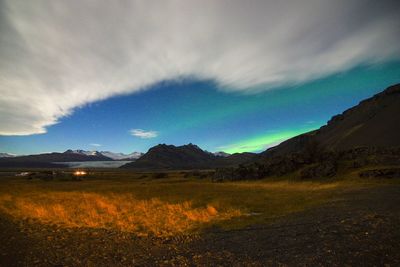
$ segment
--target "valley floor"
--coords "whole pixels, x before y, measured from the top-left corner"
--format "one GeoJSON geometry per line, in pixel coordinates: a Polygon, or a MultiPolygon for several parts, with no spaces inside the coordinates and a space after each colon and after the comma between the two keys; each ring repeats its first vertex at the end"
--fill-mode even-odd
{"type": "MultiPolygon", "coordinates": [[[[217,266],[305,266],[400,266],[400,184],[396,182],[381,182],[358,186],[347,186],[335,188],[323,202],[277,216],[272,220],[262,219],[243,226],[225,227],[221,224],[212,224],[201,231],[188,234],[163,237],[152,235],[140,237],[132,233],[112,229],[88,228],[70,228],[60,225],[39,223],[33,220],[15,220],[5,213],[0,214],[0,266],[217,266]]],[[[304,196],[294,194],[298,201],[304,201],[304,196]]],[[[272,186],[267,193],[277,191],[272,186]]]]}

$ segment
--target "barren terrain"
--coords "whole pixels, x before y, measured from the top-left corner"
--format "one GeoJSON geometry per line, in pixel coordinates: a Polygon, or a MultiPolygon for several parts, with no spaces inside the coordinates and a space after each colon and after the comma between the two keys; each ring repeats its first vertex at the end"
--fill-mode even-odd
{"type": "MultiPolygon", "coordinates": [[[[2,178],[0,227],[1,233],[0,266],[206,266],[275,266],[279,265],[338,266],[396,266],[400,264],[400,228],[400,184],[394,180],[367,180],[308,182],[270,181],[231,183],[214,183],[176,177],[172,179],[144,179],[94,180],[79,182],[59,182],[27,181],[20,179],[2,178]],[[104,203],[113,204],[117,209],[138,204],[151,212],[144,217],[138,213],[132,223],[142,227],[118,227],[118,222],[97,208],[97,225],[89,219],[73,225],[67,223],[74,219],[44,212],[42,218],[32,211],[22,216],[17,213],[20,207],[4,202],[4,198],[11,197],[18,201],[31,199],[31,209],[40,208],[39,203],[53,204],[57,202],[60,208],[74,207],[77,211],[86,212],[75,204],[80,203],[79,194],[87,194],[86,205],[98,204],[93,197],[102,198],[104,203]],[[156,221],[165,220],[158,227],[158,232],[152,228],[152,218],[156,221]],[[167,205],[175,205],[175,213],[166,213],[167,205]],[[157,208],[173,221],[158,217],[157,208]],[[120,205],[112,199],[110,194],[119,196],[120,205]],[[160,203],[146,202],[153,198],[157,195],[160,203]],[[102,223],[104,216],[110,220],[102,223]],[[191,200],[190,204],[181,204],[191,200]],[[131,199],[126,197],[129,192],[131,199]]],[[[137,209],[132,206],[127,209],[137,209]]]]}

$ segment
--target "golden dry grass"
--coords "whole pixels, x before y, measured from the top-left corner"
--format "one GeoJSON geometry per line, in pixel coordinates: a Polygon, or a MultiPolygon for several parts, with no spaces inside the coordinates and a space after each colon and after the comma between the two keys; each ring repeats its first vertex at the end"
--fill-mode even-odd
{"type": "Polygon", "coordinates": [[[274,181],[250,181],[226,183],[215,183],[205,180],[183,179],[179,173],[171,173],[167,179],[139,179],[141,174],[123,173],[123,178],[111,173],[106,180],[106,172],[100,179],[96,178],[80,182],[40,181],[29,181],[13,178],[0,180],[0,212],[8,214],[17,220],[32,219],[47,224],[55,224],[66,227],[85,227],[115,229],[143,235],[152,234],[162,236],[191,233],[212,224],[227,228],[239,228],[247,225],[265,223],[275,218],[315,207],[340,196],[344,191],[356,189],[366,185],[365,181],[339,180],[328,182],[318,181],[312,182],[284,180],[274,181]]]}
{"type": "Polygon", "coordinates": [[[150,233],[159,236],[166,236],[189,232],[202,224],[214,221],[226,220],[241,215],[241,211],[232,209],[219,213],[216,208],[210,205],[194,208],[191,202],[187,201],[177,204],[171,204],[155,198],[147,200],[138,200],[128,194],[118,194],[104,195],[96,193],[68,192],[49,192],[38,195],[34,194],[25,194],[14,196],[10,194],[0,195],[0,210],[17,219],[35,219],[42,223],[48,223],[68,227],[111,228],[143,235],[150,233]]]}

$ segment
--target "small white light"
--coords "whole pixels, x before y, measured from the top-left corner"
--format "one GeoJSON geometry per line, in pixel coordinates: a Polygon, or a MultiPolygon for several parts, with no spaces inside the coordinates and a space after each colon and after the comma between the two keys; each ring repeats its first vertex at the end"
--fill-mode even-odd
{"type": "Polygon", "coordinates": [[[74,175],[79,176],[86,175],[87,174],[86,171],[76,171],[75,170],[74,175]]]}

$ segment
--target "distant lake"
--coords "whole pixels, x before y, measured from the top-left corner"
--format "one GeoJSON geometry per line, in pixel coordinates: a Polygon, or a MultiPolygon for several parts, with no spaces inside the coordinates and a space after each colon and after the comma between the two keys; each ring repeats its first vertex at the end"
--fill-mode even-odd
{"type": "Polygon", "coordinates": [[[131,161],[84,161],[80,162],[53,162],[56,163],[67,165],[70,167],[68,168],[117,168],[127,163],[133,162],[131,161]]]}

